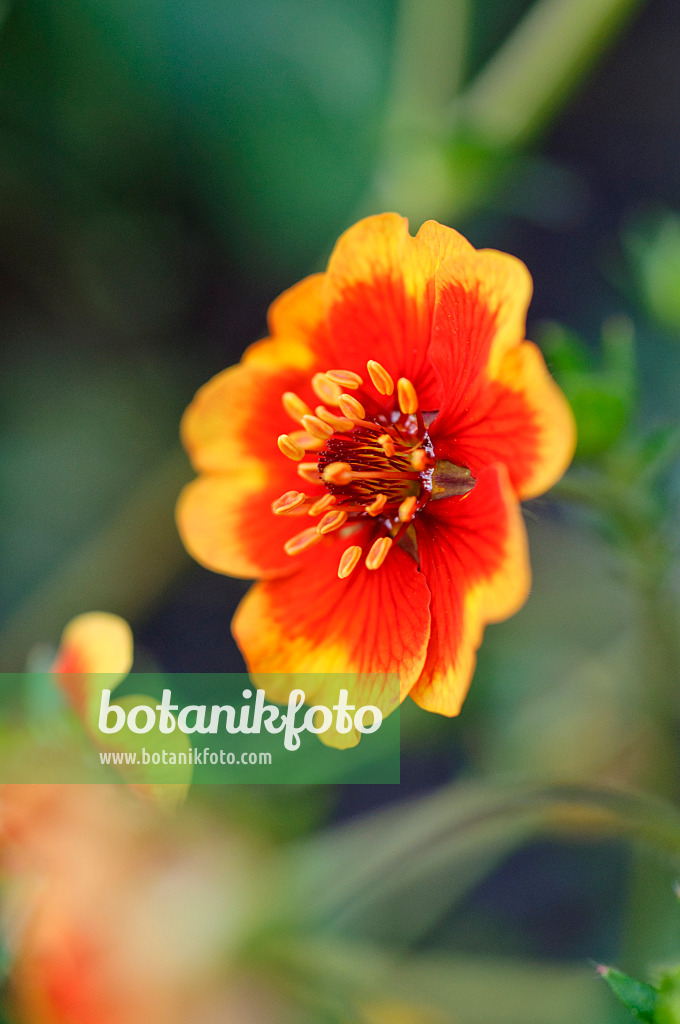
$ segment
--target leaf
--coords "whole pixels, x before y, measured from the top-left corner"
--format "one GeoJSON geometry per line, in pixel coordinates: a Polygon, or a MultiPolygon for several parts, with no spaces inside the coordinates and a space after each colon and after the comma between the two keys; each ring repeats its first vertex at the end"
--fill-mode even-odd
{"type": "Polygon", "coordinates": [[[597,973],[606,981],[612,991],[623,1004],[640,1020],[650,1024],[654,1024],[659,995],[658,991],[650,985],[638,981],[612,967],[600,966],[597,973]]]}
{"type": "Polygon", "coordinates": [[[285,866],[290,899],[297,907],[304,904],[310,925],[392,946],[409,947],[515,849],[530,838],[549,833],[626,837],[632,840],[642,840],[669,854],[674,864],[680,865],[680,816],[674,807],[651,798],[584,786],[564,787],[515,786],[466,783],[448,787],[431,797],[388,810],[335,829],[308,842],[304,849],[295,848],[285,866]]]}

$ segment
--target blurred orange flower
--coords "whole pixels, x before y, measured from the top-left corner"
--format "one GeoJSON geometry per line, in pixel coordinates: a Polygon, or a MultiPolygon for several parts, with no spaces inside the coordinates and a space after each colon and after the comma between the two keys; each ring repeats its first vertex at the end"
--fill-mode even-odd
{"type": "Polygon", "coordinates": [[[18,1019],[25,1024],[176,1024],[246,1020],[253,1024],[278,1018],[235,962],[240,944],[246,941],[259,905],[255,895],[262,886],[263,859],[243,836],[210,834],[193,819],[189,826],[163,817],[121,787],[88,785],[0,786],[0,871],[3,879],[4,931],[11,959],[10,989],[18,1019]]]}
{"type": "Polygon", "coordinates": [[[523,337],[532,279],[521,261],[500,252],[474,249],[458,232],[428,221],[413,239],[403,218],[389,213],[360,221],[339,238],[325,273],[310,276],[282,295],[269,310],[270,337],[248,348],[240,364],[217,375],[200,390],[184,416],[181,435],[199,477],[182,492],[178,507],[179,530],[190,553],[207,567],[232,575],[259,579],[237,610],[232,629],[252,672],[399,674],[402,700],[409,693],[422,707],[448,715],[457,714],[467,692],[484,626],[513,614],[525,601],[530,583],[527,541],[518,501],[543,493],[565,472],[574,451],[575,433],[571,410],[546,370],[540,351],[523,337]]]}
{"type": "MultiPolygon", "coordinates": [[[[104,752],[140,754],[142,748],[160,741],[162,748],[175,748],[175,752],[187,753],[190,747],[188,737],[178,729],[166,736],[155,731],[139,735],[125,729],[112,739],[101,732],[98,723],[103,688],[113,691],[129,674],[133,666],[134,642],[129,624],[119,616],[103,612],[88,612],[75,617],[65,627],[51,670],[57,684],[82,723],[93,744],[104,752]]],[[[155,766],[147,767],[141,763],[116,768],[138,794],[164,805],[171,806],[183,800],[188,792],[192,769],[185,761],[184,765],[172,769],[172,782],[162,779],[160,771],[155,766]]],[[[140,703],[155,707],[158,699],[142,694],[121,697],[119,704],[126,711],[140,703]]]]}

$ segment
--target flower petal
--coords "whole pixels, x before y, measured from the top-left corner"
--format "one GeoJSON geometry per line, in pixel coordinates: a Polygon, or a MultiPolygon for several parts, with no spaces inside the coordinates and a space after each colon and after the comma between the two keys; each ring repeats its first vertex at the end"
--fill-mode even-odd
{"type": "Polygon", "coordinates": [[[320,273],[309,276],[285,291],[270,305],[268,313],[268,323],[271,337],[298,339],[308,343],[316,334],[324,320],[324,274],[320,273]]]}
{"type": "Polygon", "coordinates": [[[514,486],[521,497],[531,497],[544,492],[563,474],[573,455],[575,439],[573,416],[561,392],[550,378],[539,350],[524,339],[526,315],[533,285],[526,267],[514,257],[491,250],[481,250],[456,262],[448,261],[437,275],[437,293],[430,355],[441,378],[445,399],[431,431],[438,456],[470,469],[474,477],[493,462],[505,462],[514,486]]]}
{"type": "Polygon", "coordinates": [[[119,676],[120,680],[129,673],[133,660],[133,639],[130,627],[125,620],[114,614],[103,612],[88,612],[71,619],[63,631],[59,648],[51,671],[57,674],[85,673],[90,674],[104,673],[119,676]]]}
{"type": "Polygon", "coordinates": [[[440,267],[437,276],[430,356],[442,380],[446,402],[444,408],[453,409],[469,400],[468,389],[482,374],[494,379],[507,349],[524,341],[526,316],[532,292],[531,276],[523,263],[510,255],[492,250],[475,250],[470,247],[440,267]]]}
{"type": "MultiPolygon", "coordinates": [[[[390,689],[391,678],[398,675],[403,693],[408,692],[423,668],[429,634],[429,595],[427,585],[413,558],[398,547],[392,549],[380,570],[367,570],[363,564],[344,580],[337,578],[337,566],[346,543],[359,544],[368,552],[372,530],[367,528],[363,533],[322,542],[305,561],[300,571],[293,577],[256,584],[243,599],[231,626],[251,673],[319,674],[319,680],[304,680],[316,690],[306,695],[315,699],[323,696],[323,677],[335,673],[352,675],[351,703],[375,703],[386,711],[392,710],[399,696],[390,689]],[[379,693],[387,685],[389,693],[379,693]]],[[[286,685],[305,687],[299,680],[283,680],[286,685]]]]}
{"type": "Polygon", "coordinates": [[[243,460],[258,459],[289,488],[296,480],[295,468],[277,449],[277,436],[296,427],[284,410],[280,399],[285,391],[306,387],[306,395],[311,394],[306,372],[290,366],[272,368],[256,365],[239,364],[219,373],[200,388],[182,418],[181,429],[182,440],[196,471],[209,473],[238,471],[243,460]]]}
{"type": "Polygon", "coordinates": [[[421,677],[411,691],[410,696],[423,708],[450,716],[458,714],[468,690],[485,624],[507,618],[520,608],[528,596],[530,580],[527,540],[520,509],[504,467],[499,465],[484,470],[472,491],[463,496],[432,501],[416,523],[420,565],[431,592],[431,636],[427,660],[421,677]]]}
{"type": "Polygon", "coordinates": [[[471,245],[454,230],[432,222],[425,223],[415,238],[409,236],[407,220],[395,214],[386,214],[361,220],[342,235],[336,245],[329,262],[325,285],[325,296],[329,334],[330,357],[339,366],[364,374],[367,359],[376,359],[396,378],[404,376],[416,384],[422,408],[438,408],[438,381],[428,358],[435,294],[434,277],[442,263],[456,260],[460,254],[475,253],[471,245]]]}
{"type": "Polygon", "coordinates": [[[288,367],[310,372],[318,359],[318,349],[323,346],[326,335],[326,328],[323,295],[323,273],[309,276],[280,295],[271,305],[268,312],[268,323],[270,336],[249,346],[242,359],[243,364],[271,369],[288,367]]]}
{"type": "MultiPolygon", "coordinates": [[[[177,524],[183,543],[192,557],[211,570],[246,579],[266,578],[293,573],[298,569],[295,560],[284,552],[283,544],[312,521],[296,516],[277,516],[272,513],[271,504],[287,488],[279,482],[269,480],[264,465],[254,460],[243,460],[240,474],[219,474],[199,477],[186,486],[180,495],[176,511],[177,524]]],[[[296,477],[292,487],[303,485],[308,494],[320,492],[320,488],[312,488],[296,477]]]]}
{"type": "Polygon", "coordinates": [[[103,684],[113,690],[130,671],[133,661],[133,638],[131,629],[127,622],[119,616],[103,612],[90,612],[79,615],[69,622],[63,631],[59,648],[51,669],[61,690],[84,721],[88,722],[95,718],[103,684]]]}
{"type": "Polygon", "coordinates": [[[474,400],[443,412],[433,425],[431,434],[438,456],[465,467],[476,477],[490,464],[501,461],[507,466],[513,486],[521,498],[526,499],[544,493],[563,475],[572,459],[576,442],[574,418],[568,403],[548,372],[541,353],[533,343],[526,342],[508,349],[501,361],[495,379],[481,383],[474,391],[474,400]]]}
{"type": "Polygon", "coordinates": [[[183,542],[193,557],[212,570],[246,578],[267,577],[296,571],[292,561],[283,551],[283,543],[300,530],[300,518],[273,515],[270,504],[288,490],[303,489],[309,496],[322,494],[323,487],[302,483],[294,464],[277,449],[277,436],[297,427],[282,408],[281,397],[286,390],[298,390],[310,403],[314,400],[307,375],[292,367],[265,368],[258,365],[238,365],[219,374],[200,389],[182,419],[182,439],[195,467],[205,474],[188,485],[180,495],[176,515],[183,542]]]}

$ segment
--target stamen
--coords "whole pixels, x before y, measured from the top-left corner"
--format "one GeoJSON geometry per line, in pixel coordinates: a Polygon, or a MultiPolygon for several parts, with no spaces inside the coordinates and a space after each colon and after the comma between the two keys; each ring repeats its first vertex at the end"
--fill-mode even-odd
{"type": "Polygon", "coordinates": [[[357,565],[362,555],[362,548],[356,545],[352,545],[346,549],[341,557],[338,568],[338,578],[343,579],[349,577],[357,565]]]}
{"type": "Polygon", "coordinates": [[[348,513],[341,509],[327,512],[317,525],[318,532],[323,535],[330,533],[338,529],[345,524],[348,518],[348,513]]]}
{"type": "Polygon", "coordinates": [[[402,412],[406,415],[414,414],[418,408],[418,397],[414,386],[408,378],[401,377],[397,383],[397,393],[399,406],[402,412]]]}
{"type": "Polygon", "coordinates": [[[378,569],[384,562],[393,543],[392,538],[384,536],[377,539],[373,544],[366,558],[365,563],[367,569],[372,570],[378,569]]]}
{"type": "Polygon", "coordinates": [[[321,536],[317,531],[315,527],[310,527],[289,539],[284,545],[284,550],[288,555],[293,556],[301,553],[314,545],[321,540],[321,536]]]}
{"type": "Polygon", "coordinates": [[[371,504],[366,507],[366,511],[368,515],[375,517],[379,515],[387,503],[387,496],[380,492],[375,498],[371,504]]]}
{"type": "Polygon", "coordinates": [[[415,495],[411,495],[403,500],[400,504],[398,510],[398,517],[401,522],[408,522],[412,519],[416,509],[418,501],[417,497],[415,495]]]}
{"type": "Polygon", "coordinates": [[[306,483],[316,484],[321,482],[321,477],[316,463],[300,463],[297,467],[297,473],[306,483]]]}
{"type": "Polygon", "coordinates": [[[360,375],[352,371],[344,370],[330,370],[325,373],[330,380],[344,388],[348,388],[352,390],[356,390],[363,384],[363,380],[360,375]]]}
{"type": "Polygon", "coordinates": [[[347,485],[353,479],[353,474],[351,466],[345,462],[333,462],[324,467],[322,474],[323,480],[327,483],[343,486],[347,485]]]}
{"type": "Polygon", "coordinates": [[[363,405],[353,396],[345,394],[341,394],[338,403],[343,414],[353,420],[360,420],[364,419],[366,414],[363,405]]]}
{"type": "Polygon", "coordinates": [[[334,428],[320,419],[316,416],[310,414],[303,416],[302,421],[303,425],[310,434],[316,438],[322,440],[326,440],[334,434],[334,428]]]}
{"type": "Polygon", "coordinates": [[[420,447],[411,453],[411,464],[416,471],[421,472],[425,469],[427,461],[427,454],[425,450],[420,447]]]}
{"type": "Polygon", "coordinates": [[[325,441],[314,436],[307,431],[291,431],[288,436],[297,444],[308,451],[319,451],[324,447],[325,441]]]}
{"type": "Polygon", "coordinates": [[[394,390],[394,382],[388,371],[378,362],[370,359],[367,363],[367,369],[372,382],[377,390],[381,395],[388,396],[392,395],[394,390]]]}
{"type": "Polygon", "coordinates": [[[393,439],[387,434],[382,434],[378,439],[378,443],[383,450],[386,456],[390,458],[394,456],[396,450],[393,439]]]}
{"type": "Polygon", "coordinates": [[[336,497],[329,492],[328,492],[320,498],[309,507],[308,514],[311,516],[315,516],[325,511],[337,501],[336,497]]]}
{"type": "Polygon", "coordinates": [[[283,434],[278,437],[277,442],[279,449],[285,456],[294,461],[299,461],[305,456],[305,450],[287,434],[283,434]]]}
{"type": "Polygon", "coordinates": [[[303,400],[293,392],[288,391],[282,394],[282,402],[284,409],[289,416],[297,422],[301,422],[303,417],[310,414],[311,410],[303,400]]]}
{"type": "Polygon", "coordinates": [[[383,480],[389,479],[396,480],[419,480],[418,474],[412,473],[408,473],[395,469],[396,470],[362,471],[351,471],[350,481],[383,480]]]}
{"type": "Polygon", "coordinates": [[[277,499],[272,504],[272,510],[275,515],[284,515],[297,508],[305,502],[306,496],[303,492],[290,490],[277,499]]]}
{"type": "Polygon", "coordinates": [[[312,388],[319,399],[327,404],[336,405],[342,390],[340,386],[329,379],[325,373],[316,373],[311,381],[312,388]]]}
{"type": "Polygon", "coordinates": [[[347,432],[353,430],[355,426],[355,422],[345,417],[338,416],[328,410],[323,406],[317,406],[315,410],[316,416],[326,423],[333,427],[335,431],[342,432],[347,432]]]}

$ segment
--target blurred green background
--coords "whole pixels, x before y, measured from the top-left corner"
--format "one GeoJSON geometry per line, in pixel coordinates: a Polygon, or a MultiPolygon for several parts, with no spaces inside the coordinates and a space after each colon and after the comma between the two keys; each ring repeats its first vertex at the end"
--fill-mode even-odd
{"type": "MultiPolygon", "coordinates": [[[[71,616],[96,607],[124,615],[134,626],[139,667],[184,671],[239,671],[243,664],[228,631],[231,615],[247,584],[213,575],[189,562],[175,534],[172,505],[190,470],[177,440],[179,417],[198,387],[264,333],[267,304],[283,289],[322,265],[338,233],[363,214],[392,208],[410,217],[412,232],[430,216],[463,230],[474,245],[509,250],[527,263],[536,284],[528,325],[573,404],[580,424],[579,458],[562,487],[526,507],[534,571],[533,597],[517,618],[488,630],[470,697],[459,720],[447,721],[404,707],[402,786],[196,794],[216,814],[224,804],[279,842],[316,834],[321,827],[463,779],[483,788],[498,779],[639,787],[674,802],[678,799],[677,412],[680,393],[680,8],[675,0],[313,0],[25,0],[0,5],[0,669],[20,671],[38,644],[54,644],[71,616]]],[[[401,937],[408,947],[465,956],[473,978],[501,978],[491,1009],[463,1013],[464,1023],[625,1021],[608,999],[592,994],[586,959],[617,959],[642,975],[648,963],[680,953],[680,913],[668,892],[674,865],[637,855],[615,834],[602,839],[586,814],[576,818],[569,836],[525,842],[532,828],[496,829],[454,898],[440,878],[459,871],[455,853],[379,908],[384,940],[396,905],[441,903],[401,937]],[[577,965],[558,978],[533,967],[543,961],[577,965]],[[560,1017],[549,986],[573,983],[560,1017]],[[534,983],[547,996],[530,1017],[525,994],[534,983]]]]}

